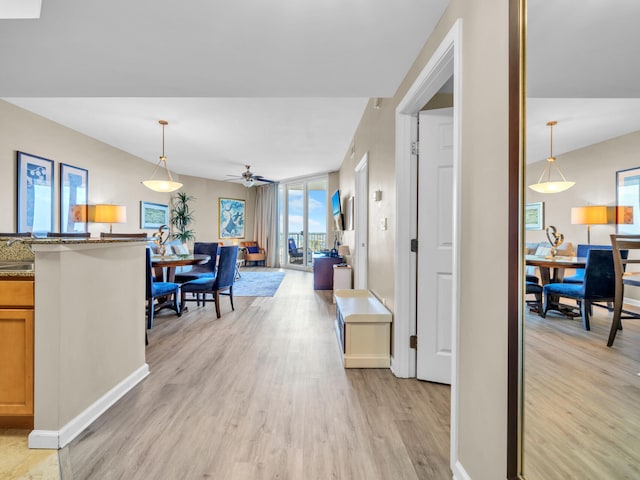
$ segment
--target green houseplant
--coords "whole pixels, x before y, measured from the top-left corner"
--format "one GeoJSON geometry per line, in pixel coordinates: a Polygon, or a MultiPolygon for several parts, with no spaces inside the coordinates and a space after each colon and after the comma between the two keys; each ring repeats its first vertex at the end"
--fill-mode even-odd
{"type": "Polygon", "coordinates": [[[193,213],[190,209],[189,202],[196,198],[184,192],[177,192],[173,198],[171,212],[171,223],[173,227],[173,238],[180,240],[183,244],[196,239],[195,238],[195,233],[193,229],[188,228],[193,221],[193,213]]]}

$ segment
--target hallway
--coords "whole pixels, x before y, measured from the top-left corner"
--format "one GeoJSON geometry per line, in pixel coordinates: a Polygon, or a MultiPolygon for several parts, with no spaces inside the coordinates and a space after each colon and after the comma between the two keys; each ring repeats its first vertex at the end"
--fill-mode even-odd
{"type": "Polygon", "coordinates": [[[216,319],[213,304],[198,308],[193,301],[182,318],[160,314],[150,332],[147,359],[152,374],[61,452],[64,480],[113,479],[190,479],[201,478],[238,479],[285,478],[294,479],[449,479],[449,386],[395,378],[389,370],[343,370],[333,327],[334,311],[330,291],[313,291],[311,273],[289,270],[275,297],[235,297],[236,310],[232,312],[227,298],[222,299],[222,318],[216,319]],[[65,463],[72,472],[65,473],[65,463]]]}

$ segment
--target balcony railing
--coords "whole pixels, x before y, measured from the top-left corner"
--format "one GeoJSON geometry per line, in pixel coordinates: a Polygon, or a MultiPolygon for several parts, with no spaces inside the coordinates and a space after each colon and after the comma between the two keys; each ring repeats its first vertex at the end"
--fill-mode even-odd
{"type": "MultiPolygon", "coordinates": [[[[333,245],[327,245],[327,234],[323,232],[310,232],[306,234],[308,244],[308,255],[307,264],[312,265],[312,257],[309,253],[311,252],[325,250],[333,245]]],[[[285,255],[288,256],[288,239],[293,238],[299,250],[301,250],[304,244],[304,234],[296,233],[290,233],[286,238],[281,235],[281,262],[286,263],[288,259],[285,255]]]]}

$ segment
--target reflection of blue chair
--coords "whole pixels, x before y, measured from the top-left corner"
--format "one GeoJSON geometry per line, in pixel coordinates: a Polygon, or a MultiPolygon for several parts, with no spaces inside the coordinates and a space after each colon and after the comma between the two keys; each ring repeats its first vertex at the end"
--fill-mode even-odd
{"type": "Polygon", "coordinates": [[[543,289],[544,307],[542,316],[544,317],[549,309],[557,309],[558,305],[549,297],[564,297],[573,299],[579,302],[584,329],[590,330],[589,318],[592,302],[613,302],[615,295],[615,279],[613,255],[612,250],[599,250],[593,249],[588,252],[583,283],[578,284],[564,283],[554,283],[545,285],[543,289]]]}
{"type": "Polygon", "coordinates": [[[288,249],[290,258],[289,263],[296,264],[302,264],[303,260],[304,253],[299,251],[293,238],[288,238],[288,249]]]}
{"type": "Polygon", "coordinates": [[[154,301],[156,298],[173,296],[173,300],[163,303],[158,306],[158,311],[162,308],[169,307],[176,311],[177,315],[181,316],[181,311],[178,297],[180,286],[178,283],[170,282],[157,282],[153,281],[153,270],[151,260],[151,251],[148,247],[146,250],[146,299],[148,303],[147,310],[147,328],[152,329],[155,310],[154,301]]]}
{"type": "MultiPolygon", "coordinates": [[[[588,252],[593,249],[604,250],[610,250],[613,248],[608,245],[600,245],[582,244],[578,244],[577,249],[577,257],[587,257],[588,252]]],[[[564,277],[563,282],[566,283],[583,283],[585,273],[585,269],[576,269],[574,275],[566,277],[564,277]]]]}
{"type": "Polygon", "coordinates": [[[217,318],[220,318],[220,295],[228,295],[230,299],[232,310],[234,310],[233,299],[233,286],[235,278],[235,272],[238,250],[238,246],[224,246],[220,248],[220,254],[216,277],[203,277],[186,282],[181,285],[182,297],[182,302],[186,302],[185,293],[194,293],[198,296],[203,293],[203,307],[206,302],[206,294],[211,293],[216,304],[216,312],[217,318]]]}
{"type": "Polygon", "coordinates": [[[194,242],[194,254],[202,254],[210,256],[210,260],[203,264],[195,265],[189,270],[180,273],[176,273],[175,278],[176,282],[182,283],[203,277],[214,278],[215,273],[218,249],[218,243],[214,242],[194,242]]]}

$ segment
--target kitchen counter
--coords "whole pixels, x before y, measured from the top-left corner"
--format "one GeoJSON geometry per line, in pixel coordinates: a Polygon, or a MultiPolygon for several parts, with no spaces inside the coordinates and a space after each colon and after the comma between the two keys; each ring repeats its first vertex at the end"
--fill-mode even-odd
{"type": "Polygon", "coordinates": [[[34,340],[34,375],[33,430],[29,436],[29,447],[34,448],[62,448],[123,395],[148,375],[149,369],[145,359],[145,239],[128,239],[0,238],[0,266],[18,262],[33,263],[34,269],[18,273],[8,270],[0,275],[22,277],[22,283],[27,283],[25,276],[33,276],[34,296],[33,318],[34,340]]]}

